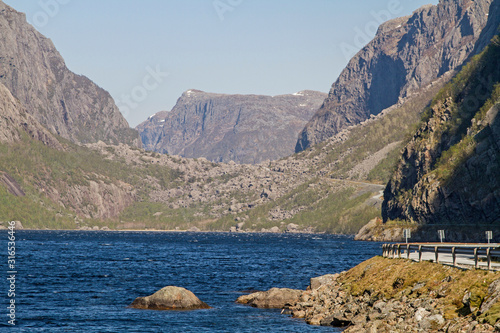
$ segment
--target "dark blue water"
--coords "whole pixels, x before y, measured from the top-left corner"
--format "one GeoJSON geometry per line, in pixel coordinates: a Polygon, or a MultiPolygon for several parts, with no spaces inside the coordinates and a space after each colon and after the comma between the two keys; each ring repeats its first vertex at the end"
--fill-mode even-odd
{"type": "MultiPolygon", "coordinates": [[[[273,287],[305,289],[311,277],[343,271],[381,252],[379,243],[355,242],[350,237],[327,235],[295,235],[192,233],[103,232],[63,232],[17,231],[17,256],[16,307],[17,324],[14,330],[22,332],[336,332],[334,328],[308,326],[302,321],[280,314],[280,310],[262,310],[236,304],[235,300],[247,290],[267,290],[273,287]],[[192,291],[214,309],[187,312],[149,311],[126,308],[136,297],[149,295],[168,285],[181,286],[192,291]]],[[[8,286],[3,277],[0,292],[3,296],[0,330],[7,331],[7,299],[8,286]]],[[[0,232],[3,254],[7,252],[7,232],[0,232]]],[[[2,270],[7,274],[6,255],[3,255],[2,270]]]]}

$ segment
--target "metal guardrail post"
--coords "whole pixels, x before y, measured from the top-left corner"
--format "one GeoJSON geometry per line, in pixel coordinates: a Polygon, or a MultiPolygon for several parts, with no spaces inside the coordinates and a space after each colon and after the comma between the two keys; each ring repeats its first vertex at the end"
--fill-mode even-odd
{"type": "Polygon", "coordinates": [[[478,269],[479,267],[478,249],[476,248],[474,248],[474,254],[475,268],[478,269]]]}
{"type": "Polygon", "coordinates": [[[419,257],[418,262],[421,262],[422,260],[422,245],[419,245],[418,249],[419,253],[419,257]]]}
{"type": "Polygon", "coordinates": [[[490,248],[487,248],[486,252],[487,258],[488,271],[489,270],[491,270],[491,259],[490,248]]]}
{"type": "Polygon", "coordinates": [[[401,258],[401,244],[398,244],[397,247],[397,257],[400,258],[401,258]]]}
{"type": "Polygon", "coordinates": [[[407,259],[410,259],[410,246],[408,243],[406,247],[407,249],[406,248],[407,254],[406,252],[407,255],[407,259]]]}
{"type": "Polygon", "coordinates": [[[453,266],[456,266],[457,261],[456,254],[456,248],[454,247],[452,247],[452,254],[453,262],[453,266]]]}
{"type": "Polygon", "coordinates": [[[439,263],[439,247],[437,246],[436,245],[434,249],[435,253],[435,262],[438,263],[439,263]]]}

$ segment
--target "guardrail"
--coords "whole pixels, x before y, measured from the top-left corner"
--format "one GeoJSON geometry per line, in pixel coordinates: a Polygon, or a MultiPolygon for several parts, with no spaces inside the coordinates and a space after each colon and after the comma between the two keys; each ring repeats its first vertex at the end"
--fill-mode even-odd
{"type": "Polygon", "coordinates": [[[458,267],[458,259],[461,259],[463,265],[471,266],[473,261],[473,266],[477,269],[484,267],[489,270],[496,270],[500,269],[500,264],[494,263],[494,259],[500,258],[500,244],[454,244],[432,243],[410,243],[408,244],[385,244],[382,246],[383,252],[383,256],[387,258],[404,258],[405,255],[408,260],[412,256],[419,255],[415,260],[419,262],[423,260],[432,260],[437,263],[446,263],[458,267]],[[427,254],[434,254],[430,259],[422,258],[427,254]],[[482,259],[486,261],[486,266],[481,264],[482,259]],[[446,254],[447,256],[440,256],[440,254],[446,254]],[[451,260],[446,260],[451,255],[451,260]]]}

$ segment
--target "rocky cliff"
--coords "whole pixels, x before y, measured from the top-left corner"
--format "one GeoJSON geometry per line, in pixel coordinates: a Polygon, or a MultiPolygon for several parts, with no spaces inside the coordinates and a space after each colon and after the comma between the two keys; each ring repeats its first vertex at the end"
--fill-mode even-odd
{"type": "Polygon", "coordinates": [[[189,90],[182,95],[171,112],[160,112],[138,126],[145,148],[153,151],[186,157],[204,157],[215,162],[225,162],[234,161],[238,163],[254,164],[267,160],[274,160],[293,154],[297,135],[325,99],[326,94],[312,91],[303,91],[295,94],[276,96],[242,95],[230,95],[206,93],[198,90],[189,90]]]}
{"type": "Polygon", "coordinates": [[[426,6],[414,12],[411,16],[395,19],[381,25],[374,39],[353,58],[333,85],[327,98],[319,110],[300,134],[295,151],[300,151],[333,136],[346,126],[356,124],[392,105],[397,103],[400,98],[408,96],[447,72],[459,68],[468,57],[482,49],[494,35],[500,19],[499,0],[462,1],[450,0],[441,0],[437,6],[426,6]]]}
{"type": "Polygon", "coordinates": [[[0,1],[0,83],[4,84],[17,99],[25,106],[27,111],[41,124],[53,133],[77,143],[96,142],[100,140],[112,143],[117,143],[121,142],[139,146],[140,142],[137,132],[131,129],[126,121],[119,111],[109,93],[99,87],[87,78],[83,76],[77,75],[68,70],[63,59],[54,47],[53,43],[38,32],[26,22],[25,14],[16,11],[0,1]]]}
{"type": "Polygon", "coordinates": [[[384,192],[383,216],[385,221],[400,219],[418,223],[420,225],[435,225],[472,226],[476,229],[483,226],[498,228],[500,224],[500,44],[500,39],[497,35],[483,53],[473,58],[469,64],[440,92],[424,115],[422,124],[405,148],[395,171],[384,192]]]}
{"type": "Polygon", "coordinates": [[[60,149],[62,148],[57,139],[48,131],[42,126],[29,114],[21,103],[13,97],[9,90],[2,84],[0,84],[0,142],[5,143],[12,143],[21,140],[23,133],[25,133],[34,139],[40,141],[53,148],[60,149]]]}

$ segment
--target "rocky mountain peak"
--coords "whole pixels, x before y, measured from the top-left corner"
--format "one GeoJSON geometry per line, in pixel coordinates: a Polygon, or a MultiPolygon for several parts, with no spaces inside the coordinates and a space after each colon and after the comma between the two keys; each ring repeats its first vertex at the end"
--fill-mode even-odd
{"type": "Polygon", "coordinates": [[[137,132],[129,128],[128,124],[118,109],[109,93],[96,85],[86,77],[73,73],[67,68],[63,59],[50,39],[46,38],[27,23],[25,14],[16,11],[0,1],[0,83],[6,86],[15,97],[25,106],[27,111],[41,124],[53,133],[77,143],[96,142],[100,140],[111,143],[124,143],[140,146],[140,142],[137,132]]]}
{"type": "Polygon", "coordinates": [[[392,20],[381,25],[374,39],[353,57],[333,85],[325,102],[300,134],[295,151],[300,151],[331,137],[347,126],[359,123],[373,115],[397,103],[402,98],[409,96],[448,72],[460,67],[469,57],[483,48],[493,36],[500,20],[499,0],[458,1],[443,0],[437,6],[427,5],[415,11],[412,15],[392,20]]]}

